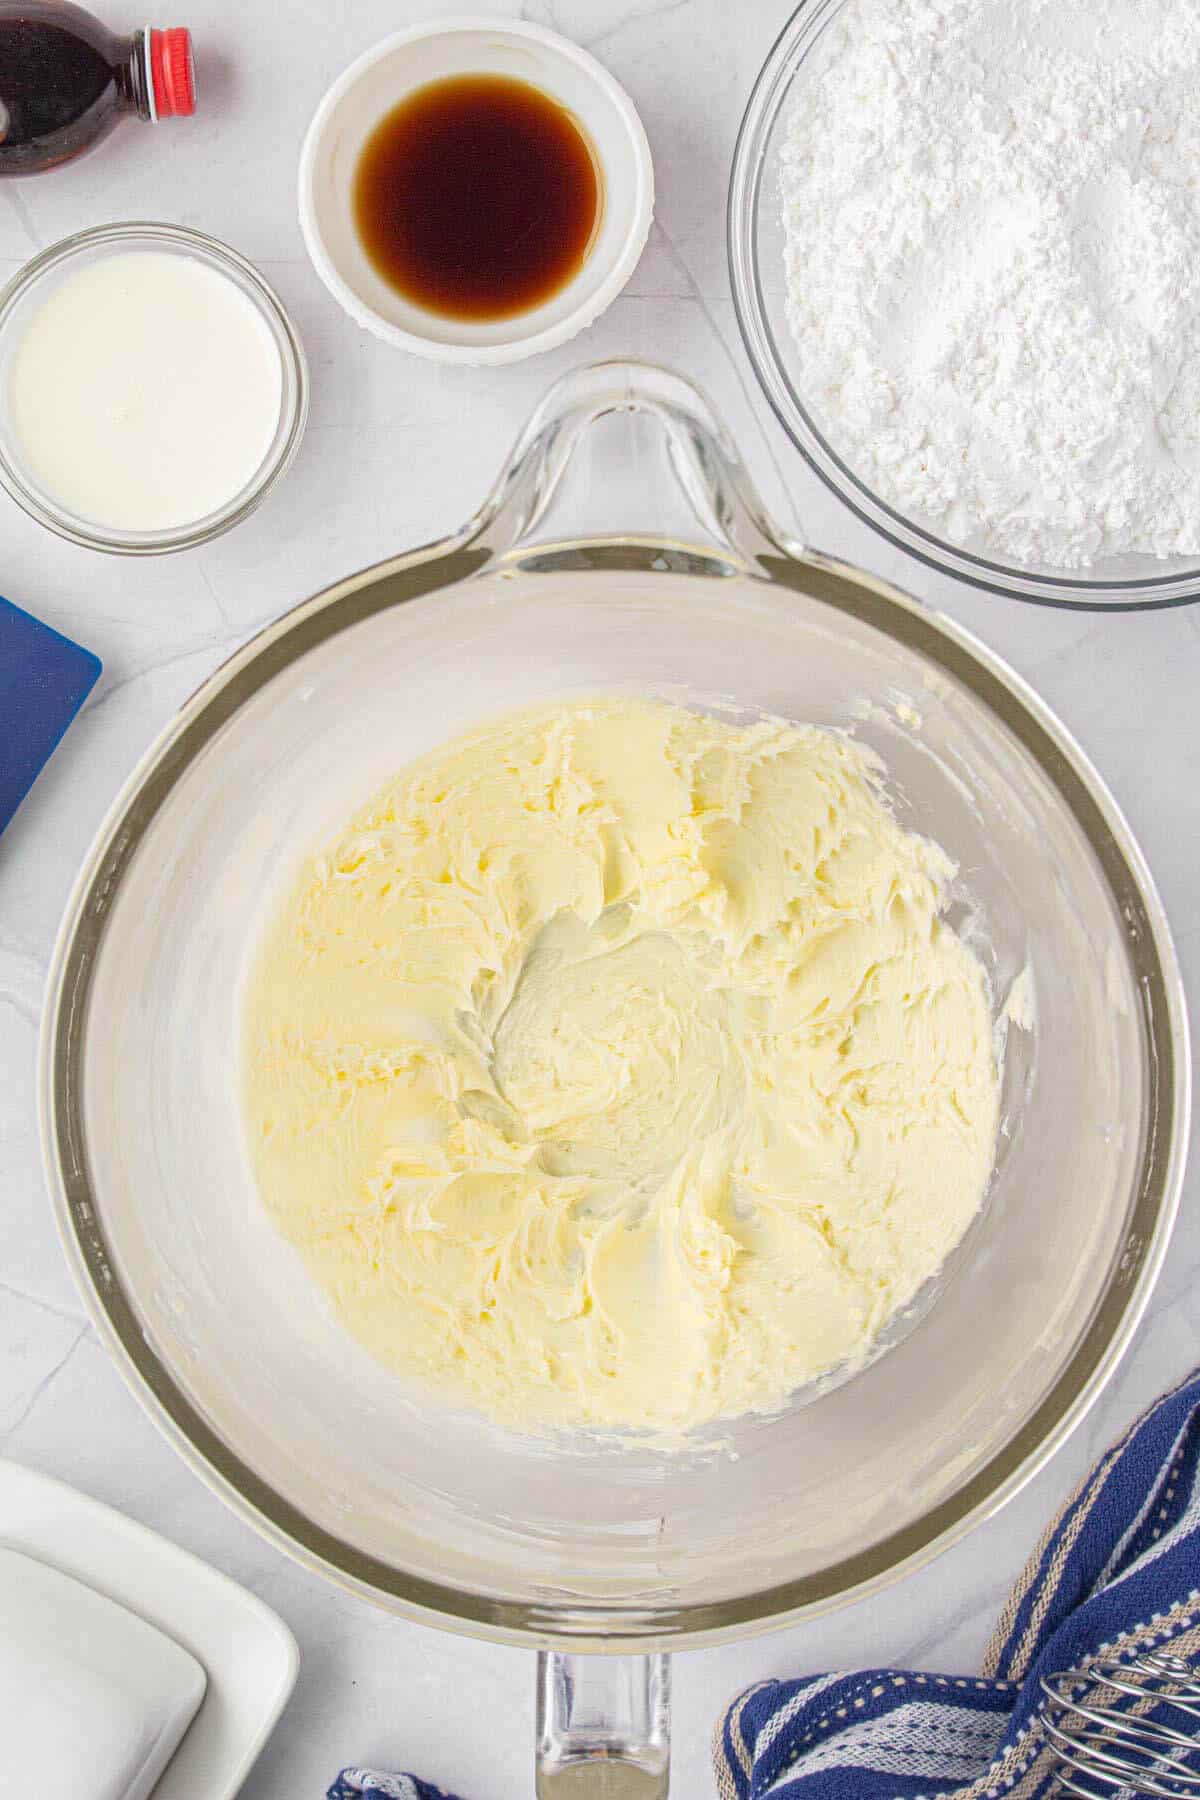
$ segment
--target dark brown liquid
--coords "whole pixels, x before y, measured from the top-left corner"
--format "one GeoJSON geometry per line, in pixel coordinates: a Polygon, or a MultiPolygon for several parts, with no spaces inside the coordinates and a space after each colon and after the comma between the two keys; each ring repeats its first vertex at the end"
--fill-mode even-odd
{"type": "Polygon", "coordinates": [[[34,174],[71,159],[109,133],[123,112],[142,111],[143,118],[151,115],[138,102],[145,99],[140,62],[130,38],[120,39],[109,33],[94,17],[76,6],[51,0],[0,0],[0,176],[34,174]]]}
{"type": "Polygon", "coordinates": [[[446,316],[477,321],[504,319],[549,300],[573,278],[584,262],[598,227],[602,204],[601,180],[592,148],[572,116],[547,95],[525,82],[500,76],[472,75],[443,79],[416,91],[383,119],[365,144],[355,177],[354,207],[357,229],[373,266],[390,286],[411,301],[446,316]]]}

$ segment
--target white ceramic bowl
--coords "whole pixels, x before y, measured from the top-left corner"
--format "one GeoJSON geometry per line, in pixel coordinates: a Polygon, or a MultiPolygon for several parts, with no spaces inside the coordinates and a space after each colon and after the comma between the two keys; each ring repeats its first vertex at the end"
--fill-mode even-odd
{"type": "Polygon", "coordinates": [[[640,118],[622,87],[594,58],[559,35],[529,23],[471,16],[425,23],[388,37],[353,63],[324,96],[305,138],[299,169],[299,214],[307,248],[322,280],[356,323],[396,346],[429,358],[464,364],[498,364],[520,360],[565,342],[595,320],[625,286],[645,246],[653,211],[653,171],[649,146],[640,118]],[[537,86],[572,114],[592,143],[603,174],[603,215],[598,235],[579,273],[551,299],[514,317],[485,322],[450,318],[417,305],[392,289],[372,266],[353,223],[353,181],[364,145],[379,121],[413,90],[447,76],[482,73],[508,76],[537,86]]]}

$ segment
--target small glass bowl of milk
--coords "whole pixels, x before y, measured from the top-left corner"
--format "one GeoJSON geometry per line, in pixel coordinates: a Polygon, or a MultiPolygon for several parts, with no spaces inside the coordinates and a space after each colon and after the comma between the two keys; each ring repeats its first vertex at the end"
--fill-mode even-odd
{"type": "Polygon", "coordinates": [[[0,482],[29,514],[73,543],[108,552],[152,555],[206,543],[248,515],[289,467],[303,434],[309,385],[303,351],[285,307],[255,268],[235,251],[205,234],[167,224],[127,223],[93,228],[61,241],[27,264],[0,295],[0,482]]]}

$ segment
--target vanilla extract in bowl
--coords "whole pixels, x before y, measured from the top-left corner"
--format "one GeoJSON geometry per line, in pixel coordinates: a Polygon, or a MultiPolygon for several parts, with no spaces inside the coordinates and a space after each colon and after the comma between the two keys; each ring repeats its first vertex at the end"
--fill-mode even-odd
{"type": "Polygon", "coordinates": [[[580,272],[597,237],[603,213],[603,183],[597,155],[576,117],[544,91],[520,79],[475,73],[437,80],[411,93],[379,122],[362,150],[353,186],[355,228],[380,279],[410,302],[447,317],[482,322],[512,317],[552,300],[580,272]]]}

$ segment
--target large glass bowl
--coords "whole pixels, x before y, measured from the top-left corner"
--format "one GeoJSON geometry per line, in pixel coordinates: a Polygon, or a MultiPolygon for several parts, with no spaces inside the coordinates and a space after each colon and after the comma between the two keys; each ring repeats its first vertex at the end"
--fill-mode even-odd
{"type": "MultiPolygon", "coordinates": [[[[780,541],[760,510],[721,428],[695,390],[662,370],[612,363],[564,377],[539,409],[484,508],[454,537],[348,578],[275,622],[210,678],[144,759],[100,832],[69,904],[49,980],[42,1068],[44,1146],[64,1241],[103,1340],[174,1445],[232,1506],[307,1565],[396,1610],[488,1637],[570,1651],[653,1651],[745,1635],[865,1594],[924,1562],[1011,1496],[1083,1417],[1129,1341],[1163,1257],[1180,1190],[1190,1088],[1181,981],[1153,882],[1115,802],[1070,736],[1020,680],[964,631],[880,581],[780,541]],[[777,1415],[732,1420],[685,1451],[576,1438],[527,1439],[414,1397],[346,1337],[258,1203],[243,1152],[237,1077],[239,990],[265,911],[300,856],[396,767],[486,717],[537,701],[619,689],[851,729],[885,757],[905,822],[933,835],[961,864],[954,913],[986,955],[998,1012],[1023,969],[1031,975],[1037,1021],[1008,1027],[1001,1139],[989,1200],[921,1320],[865,1372],[777,1415]]],[[[590,1691],[547,1665],[546,1704],[590,1691]]]]}
{"type": "Polygon", "coordinates": [[[823,34],[847,0],[802,0],[771,50],[751,92],[735,149],[728,200],[728,251],[733,299],[748,354],[767,398],[796,447],[836,494],[883,538],[935,568],[995,594],[1062,608],[1135,610],[1187,604],[1200,599],[1200,560],[1129,557],[1096,562],[1086,574],[1067,575],[1053,568],[996,561],[947,540],[918,516],[902,514],[883,501],[837,453],[808,407],[798,354],[787,318],[783,228],[780,189],[781,152],[792,108],[803,105],[807,88],[820,79],[823,34]]]}

